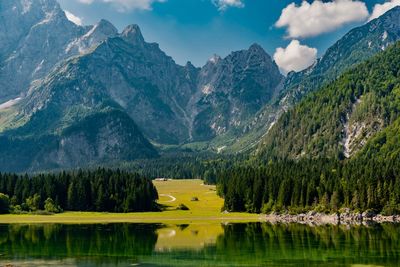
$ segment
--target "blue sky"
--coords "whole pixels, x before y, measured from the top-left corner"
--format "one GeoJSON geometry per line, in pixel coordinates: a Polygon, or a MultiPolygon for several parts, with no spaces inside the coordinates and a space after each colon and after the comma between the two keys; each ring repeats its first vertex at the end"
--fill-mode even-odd
{"type": "Polygon", "coordinates": [[[202,66],[214,54],[225,56],[235,50],[245,49],[254,43],[259,43],[272,56],[276,55],[281,57],[280,64],[284,68],[303,68],[313,60],[314,54],[322,55],[324,51],[351,28],[366,23],[373,12],[382,12],[395,5],[400,4],[400,0],[391,0],[390,4],[380,0],[357,1],[353,0],[335,0],[316,3],[310,1],[308,5],[299,1],[279,0],[59,0],[62,7],[82,20],[83,24],[94,24],[102,18],[109,20],[121,31],[127,24],[137,24],[141,27],[143,35],[148,42],[157,42],[166,53],[174,58],[177,63],[184,64],[189,61],[198,66],[202,66]],[[308,62],[295,62],[303,59],[296,59],[294,54],[303,54],[302,58],[309,57],[308,62]],[[280,53],[276,53],[278,47],[281,47],[280,53]],[[276,25],[279,20],[281,25],[276,25]],[[284,9],[290,5],[291,8],[284,9]]]}

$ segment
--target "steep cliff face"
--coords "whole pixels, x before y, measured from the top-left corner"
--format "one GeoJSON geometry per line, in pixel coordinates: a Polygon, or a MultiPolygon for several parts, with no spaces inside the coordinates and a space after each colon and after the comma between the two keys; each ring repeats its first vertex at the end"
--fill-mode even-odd
{"type": "MultiPolygon", "coordinates": [[[[87,74],[95,84],[104,88],[107,95],[122,107],[134,120],[149,138],[161,143],[181,143],[189,138],[188,124],[185,104],[188,98],[193,94],[192,79],[186,68],[178,65],[169,57],[159,49],[158,45],[145,42],[138,26],[132,25],[127,27],[119,37],[109,39],[92,52],[81,58],[76,62],[79,69],[83,68],[87,70],[87,74]]],[[[74,79],[80,82],[83,78],[74,79]]],[[[87,85],[81,84],[82,88],[87,85]]]]}
{"type": "Polygon", "coordinates": [[[64,60],[72,56],[79,55],[108,38],[117,35],[117,30],[110,23],[103,21],[96,25],[84,27],[76,25],[68,20],[64,12],[56,1],[52,0],[40,0],[36,1],[28,0],[5,0],[0,3],[0,86],[2,89],[0,92],[0,103],[8,101],[15,98],[23,96],[27,91],[31,82],[35,80],[40,79],[47,75],[51,69],[64,60]]]}
{"type": "Polygon", "coordinates": [[[274,94],[278,93],[278,86],[283,79],[277,66],[266,52],[258,45],[254,44],[247,50],[234,52],[227,57],[223,59],[217,56],[213,57],[201,70],[198,77],[198,95],[193,110],[194,120],[193,133],[194,139],[206,140],[225,133],[230,130],[241,126],[263,106],[271,100],[274,94]]]}

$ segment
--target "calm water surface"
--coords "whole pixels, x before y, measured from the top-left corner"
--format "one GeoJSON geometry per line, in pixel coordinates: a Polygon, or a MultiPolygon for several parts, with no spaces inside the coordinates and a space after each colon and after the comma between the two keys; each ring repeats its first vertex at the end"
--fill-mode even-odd
{"type": "Polygon", "coordinates": [[[360,226],[349,228],[342,226],[313,227],[298,225],[274,225],[263,223],[250,223],[248,224],[201,224],[185,225],[127,224],[91,225],[0,225],[0,266],[167,266],[349,266],[353,267],[380,266],[400,266],[400,227],[395,225],[360,226]]]}

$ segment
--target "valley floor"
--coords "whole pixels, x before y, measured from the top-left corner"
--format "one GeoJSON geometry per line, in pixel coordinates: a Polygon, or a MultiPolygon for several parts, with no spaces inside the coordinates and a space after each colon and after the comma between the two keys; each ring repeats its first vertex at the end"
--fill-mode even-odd
{"type": "Polygon", "coordinates": [[[69,212],[53,215],[0,215],[0,223],[19,223],[23,224],[48,223],[77,224],[108,223],[145,223],[184,224],[216,222],[226,223],[233,222],[252,222],[265,220],[265,217],[257,214],[239,213],[225,213],[220,211],[223,205],[223,199],[217,196],[215,186],[204,185],[201,180],[171,180],[167,181],[153,181],[159,193],[159,201],[158,203],[165,206],[165,210],[161,212],[126,213],[106,213],[84,212],[69,212]],[[187,211],[177,210],[177,207],[182,203],[190,209],[187,211]],[[192,201],[197,198],[199,201],[192,201]]]}

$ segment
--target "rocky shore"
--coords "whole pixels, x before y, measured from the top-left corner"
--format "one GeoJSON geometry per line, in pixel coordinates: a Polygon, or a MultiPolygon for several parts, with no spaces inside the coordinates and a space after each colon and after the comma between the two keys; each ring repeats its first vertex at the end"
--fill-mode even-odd
{"type": "Polygon", "coordinates": [[[268,222],[275,223],[295,223],[313,225],[339,224],[346,225],[371,224],[376,223],[400,223],[400,215],[386,216],[378,214],[372,212],[356,213],[349,212],[351,211],[341,213],[331,214],[318,213],[314,211],[309,211],[311,212],[294,215],[288,214],[279,214],[275,213],[267,214],[265,218],[268,222]]]}

